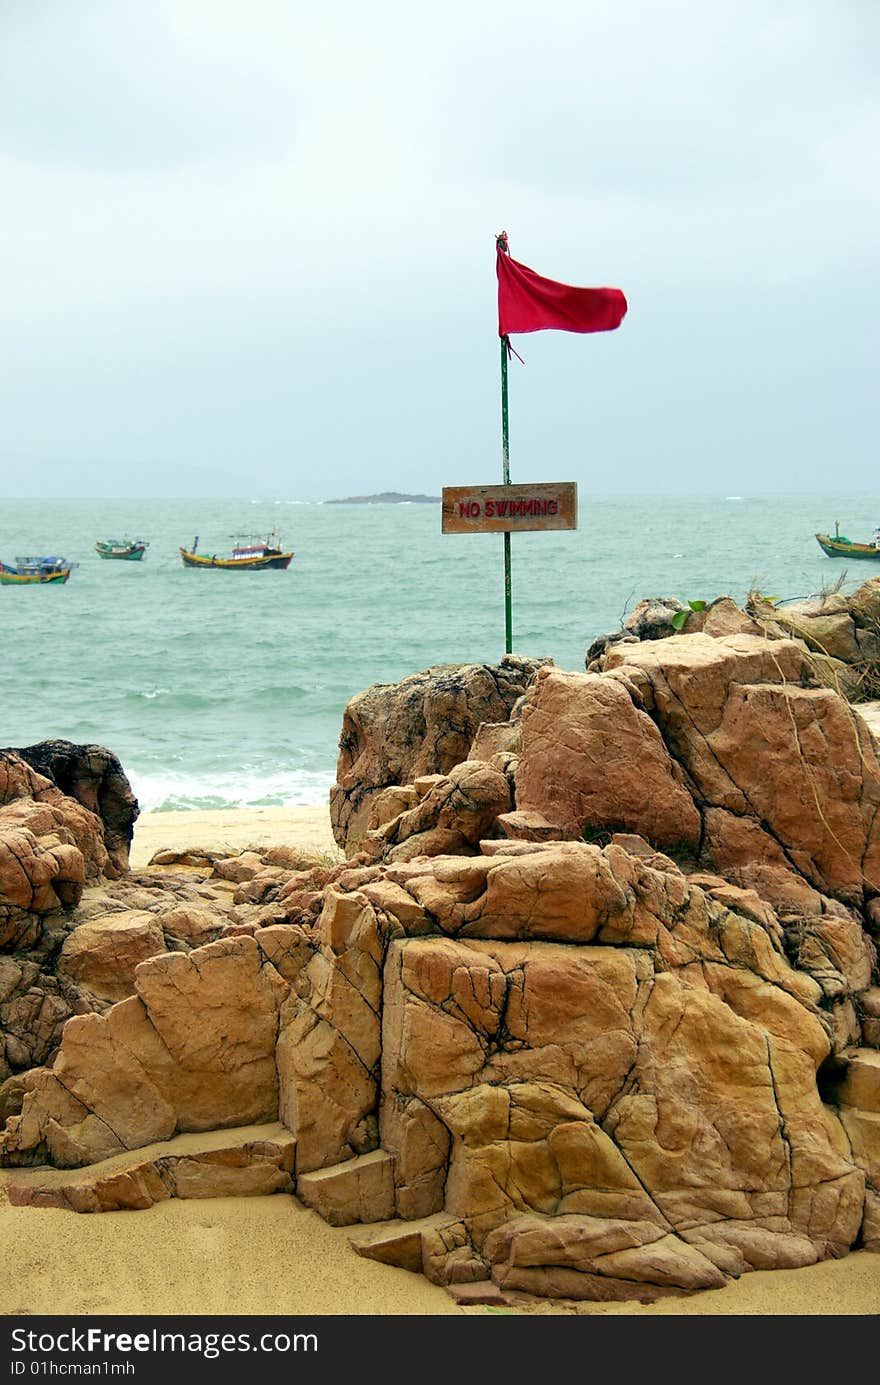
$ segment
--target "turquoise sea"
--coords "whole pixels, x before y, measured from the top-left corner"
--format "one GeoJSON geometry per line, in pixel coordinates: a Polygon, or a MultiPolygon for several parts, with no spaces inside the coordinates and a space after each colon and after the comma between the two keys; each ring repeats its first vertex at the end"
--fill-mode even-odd
{"type": "MultiPolygon", "coordinates": [[[[143,810],[324,804],[333,783],[343,711],[350,698],[372,684],[391,682],[436,663],[495,662],[505,653],[502,536],[442,535],[439,504],[344,505],[309,502],[158,501],[9,501],[0,516],[0,561],[38,552],[58,554],[79,563],[66,586],[1,587],[3,720],[0,744],[21,747],[51,737],[105,745],[120,758],[143,810]],[[266,532],[273,524],[295,556],[288,570],[250,573],[184,570],[178,550],[199,534],[201,553],[227,553],[237,532],[266,532]],[[125,533],[150,540],[142,564],[99,560],[93,543],[125,533]]],[[[513,648],[518,654],[552,657],[561,668],[583,671],[585,651],[595,637],[616,628],[640,598],[655,595],[707,600],[726,593],[741,603],[752,586],[784,601],[817,592],[843,577],[845,591],[880,571],[880,565],[825,558],[813,535],[839,526],[850,538],[868,541],[880,519],[880,503],[868,496],[806,497],[592,498],[580,492],[578,530],[512,536],[513,648]]]]}

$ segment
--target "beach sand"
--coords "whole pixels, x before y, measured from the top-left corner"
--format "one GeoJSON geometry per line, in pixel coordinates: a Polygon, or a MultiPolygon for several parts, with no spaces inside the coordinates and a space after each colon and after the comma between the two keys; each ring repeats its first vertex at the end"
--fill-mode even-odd
{"type": "Polygon", "coordinates": [[[259,808],[213,811],[178,811],[141,814],[136,821],[130,855],[130,865],[134,870],[146,866],[155,852],[168,849],[201,848],[240,851],[252,846],[292,845],[317,855],[328,855],[341,861],[344,857],[337,846],[332,833],[328,806],[286,808],[259,808]]]}
{"type": "MultiPolygon", "coordinates": [[[[488,1315],[488,1306],[457,1306],[451,1295],[422,1276],[360,1257],[349,1245],[350,1229],[330,1226],[291,1195],[168,1201],[146,1210],[90,1214],[8,1205],[0,1184],[0,1314],[11,1317],[42,1315],[329,1316],[488,1315]]],[[[700,1316],[875,1315],[880,1313],[880,1256],[857,1250],[846,1257],[799,1269],[750,1272],[722,1289],[663,1299],[653,1304],[540,1303],[501,1311],[553,1316],[572,1313],[607,1316],[700,1316]]]]}
{"type": "MultiPolygon", "coordinates": [[[[265,1316],[270,1315],[469,1316],[526,1310],[457,1305],[449,1294],[419,1275],[361,1258],[349,1245],[349,1229],[329,1226],[292,1196],[166,1202],[144,1211],[83,1215],[55,1209],[13,1207],[8,1203],[0,1174],[0,1316],[107,1315],[265,1316]]],[[[589,1315],[698,1316],[877,1315],[880,1311],[880,1256],[858,1250],[845,1257],[796,1270],[752,1272],[720,1289],[649,1304],[536,1304],[527,1311],[549,1316],[576,1312],[589,1315]]],[[[321,853],[336,853],[326,808],[242,810],[238,812],[144,814],[136,822],[132,866],[143,866],[155,851],[166,848],[291,844],[321,853]]]]}

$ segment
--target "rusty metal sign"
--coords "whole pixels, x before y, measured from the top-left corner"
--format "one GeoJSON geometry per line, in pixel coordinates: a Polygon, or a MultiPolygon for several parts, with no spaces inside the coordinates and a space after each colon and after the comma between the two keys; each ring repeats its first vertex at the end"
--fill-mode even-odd
{"type": "Polygon", "coordinates": [[[445,487],[442,491],[442,533],[513,532],[535,530],[571,530],[577,528],[577,484],[571,482],[445,487]]]}

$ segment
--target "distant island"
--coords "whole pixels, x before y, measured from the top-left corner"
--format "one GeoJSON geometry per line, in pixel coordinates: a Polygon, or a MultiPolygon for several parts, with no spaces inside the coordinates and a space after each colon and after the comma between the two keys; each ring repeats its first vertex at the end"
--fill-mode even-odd
{"type": "Polygon", "coordinates": [[[354,496],[338,499],[325,500],[324,504],[392,504],[415,503],[440,503],[441,497],[422,494],[408,494],[396,492],[384,492],[376,494],[363,496],[354,496]]]}

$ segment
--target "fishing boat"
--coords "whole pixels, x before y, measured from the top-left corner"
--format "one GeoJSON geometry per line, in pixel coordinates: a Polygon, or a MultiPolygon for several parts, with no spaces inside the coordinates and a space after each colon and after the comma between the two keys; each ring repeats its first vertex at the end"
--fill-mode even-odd
{"type": "Polygon", "coordinates": [[[224,556],[213,555],[207,556],[197,552],[199,540],[197,535],[189,549],[180,546],[181,557],[185,567],[196,568],[214,568],[228,570],[286,569],[294,555],[292,551],[283,551],[277,531],[274,527],[265,538],[251,535],[233,535],[234,545],[230,555],[224,556]]]}
{"type": "Polygon", "coordinates": [[[0,584],[17,586],[52,583],[57,584],[66,583],[70,576],[71,569],[79,565],[58,557],[42,556],[17,556],[13,565],[0,562],[0,584]]]}
{"type": "Polygon", "coordinates": [[[115,559],[133,561],[140,561],[144,556],[150,542],[139,539],[132,540],[127,537],[119,539],[111,539],[95,542],[95,549],[101,559],[115,559]]]}
{"type": "Polygon", "coordinates": [[[839,521],[835,521],[835,535],[832,537],[826,534],[817,533],[815,536],[820,546],[827,556],[880,561],[880,527],[875,532],[875,540],[870,543],[862,543],[853,541],[839,532],[839,521]]]}

